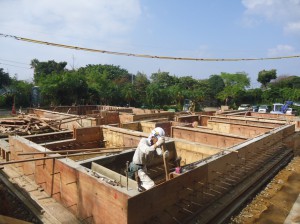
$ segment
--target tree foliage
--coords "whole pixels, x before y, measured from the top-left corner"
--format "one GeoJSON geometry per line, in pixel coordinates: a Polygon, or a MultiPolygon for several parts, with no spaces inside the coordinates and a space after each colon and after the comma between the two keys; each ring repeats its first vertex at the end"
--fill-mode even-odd
{"type": "Polygon", "coordinates": [[[9,94],[0,97],[0,105],[11,106],[14,95],[16,98],[16,103],[20,106],[26,107],[32,104],[31,92],[34,84],[37,84],[42,96],[41,106],[58,105],[93,104],[100,104],[122,106],[128,105],[136,107],[146,106],[150,108],[163,108],[167,109],[170,105],[173,108],[182,109],[185,98],[191,100],[196,104],[196,110],[206,106],[219,106],[226,103],[234,108],[243,103],[258,104],[271,104],[275,102],[284,102],[285,100],[300,101],[300,77],[296,76],[280,76],[274,80],[277,70],[261,71],[258,78],[263,83],[262,87],[269,86],[266,88],[248,89],[250,85],[250,79],[246,72],[213,74],[206,79],[196,79],[191,76],[178,76],[172,75],[168,72],[160,70],[151,74],[149,79],[146,74],[139,72],[132,74],[119,66],[103,64],[89,65],[82,67],[77,70],[70,70],[66,69],[67,62],[59,62],[51,61],[41,62],[34,58],[31,63],[34,70],[34,79],[35,83],[30,83],[12,78],[0,68],[0,84],[1,89],[10,89],[9,94]]]}
{"type": "Polygon", "coordinates": [[[296,76],[291,76],[284,75],[277,77],[274,81],[270,83],[271,88],[272,87],[283,88],[291,88],[295,89],[296,88],[300,88],[300,77],[296,76]]]}
{"type": "Polygon", "coordinates": [[[274,69],[270,70],[263,70],[258,73],[258,76],[257,81],[261,83],[264,88],[266,88],[268,83],[270,83],[270,81],[277,78],[277,71],[274,69]]]}
{"type": "Polygon", "coordinates": [[[4,72],[3,68],[0,68],[0,89],[1,89],[5,87],[10,85],[12,81],[12,79],[9,75],[8,73],[4,72]]]}
{"type": "Polygon", "coordinates": [[[31,62],[31,66],[34,70],[34,82],[38,85],[41,80],[52,74],[58,74],[63,72],[64,71],[67,64],[67,62],[60,62],[58,63],[53,60],[51,60],[47,62],[40,62],[39,60],[35,59],[34,58],[31,62]]]}
{"type": "Polygon", "coordinates": [[[220,77],[223,79],[225,86],[223,90],[217,94],[217,98],[224,102],[226,105],[229,104],[233,106],[235,106],[238,102],[239,104],[239,97],[245,94],[246,88],[250,86],[250,79],[247,74],[243,72],[244,73],[237,73],[233,74],[227,73],[221,73],[220,77]]]}

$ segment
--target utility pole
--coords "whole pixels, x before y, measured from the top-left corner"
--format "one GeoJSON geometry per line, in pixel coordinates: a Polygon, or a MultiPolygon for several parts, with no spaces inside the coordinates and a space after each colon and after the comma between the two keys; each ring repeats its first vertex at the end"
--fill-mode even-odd
{"type": "Polygon", "coordinates": [[[74,66],[75,62],[75,58],[73,54],[72,57],[72,66],[71,66],[73,71],[74,69],[75,71],[75,64],[74,66]]]}

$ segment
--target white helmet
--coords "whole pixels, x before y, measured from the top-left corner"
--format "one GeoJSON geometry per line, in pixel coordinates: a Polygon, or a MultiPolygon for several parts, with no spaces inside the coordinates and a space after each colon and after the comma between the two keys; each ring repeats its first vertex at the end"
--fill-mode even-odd
{"type": "Polygon", "coordinates": [[[158,138],[166,136],[165,135],[165,131],[160,127],[156,127],[156,128],[152,130],[150,135],[149,138],[154,137],[158,138]]]}

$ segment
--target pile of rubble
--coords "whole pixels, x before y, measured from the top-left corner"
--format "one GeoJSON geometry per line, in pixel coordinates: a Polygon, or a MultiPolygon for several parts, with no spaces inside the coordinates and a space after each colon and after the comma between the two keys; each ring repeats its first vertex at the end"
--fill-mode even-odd
{"type": "Polygon", "coordinates": [[[6,118],[0,119],[0,137],[3,138],[7,137],[10,135],[27,135],[43,133],[53,132],[58,130],[58,128],[53,125],[49,122],[47,122],[44,120],[34,115],[23,115],[16,117],[6,118]]]}

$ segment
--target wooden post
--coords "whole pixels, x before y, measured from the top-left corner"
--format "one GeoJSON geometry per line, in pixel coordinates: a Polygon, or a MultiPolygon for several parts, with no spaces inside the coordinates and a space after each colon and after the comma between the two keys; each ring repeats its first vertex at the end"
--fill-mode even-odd
{"type": "Polygon", "coordinates": [[[165,172],[166,177],[166,181],[170,180],[169,179],[169,165],[167,159],[168,161],[168,157],[166,155],[166,151],[167,151],[165,147],[165,144],[162,144],[163,159],[165,172]]]}

